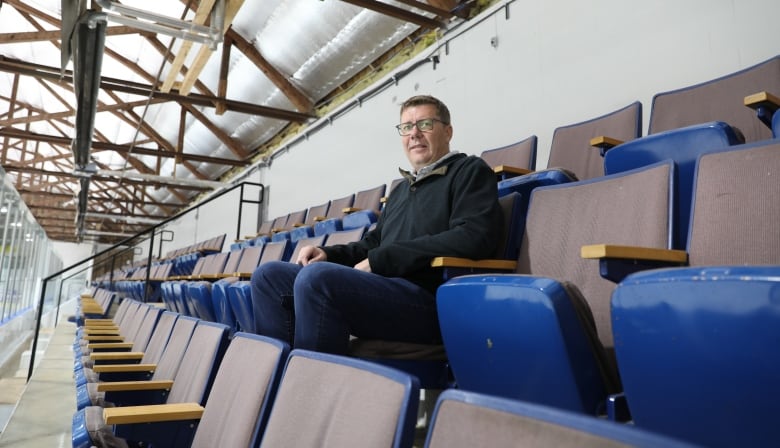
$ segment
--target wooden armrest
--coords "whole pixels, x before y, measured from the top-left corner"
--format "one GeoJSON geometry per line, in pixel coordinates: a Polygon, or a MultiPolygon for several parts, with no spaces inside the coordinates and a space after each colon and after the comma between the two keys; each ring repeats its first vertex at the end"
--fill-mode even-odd
{"type": "Polygon", "coordinates": [[[759,120],[771,129],[773,116],[780,106],[780,97],[774,95],[766,91],[762,91],[745,97],[744,102],[745,105],[755,110],[759,120]]]}
{"type": "Polygon", "coordinates": [[[148,381],[127,381],[105,382],[101,382],[97,383],[97,391],[101,392],[116,391],[128,391],[169,390],[172,386],[174,382],[173,380],[150,380],[148,381]]]}
{"type": "Polygon", "coordinates": [[[278,233],[287,230],[284,228],[274,228],[270,230],[272,231],[270,232],[274,233],[278,233]]]}
{"type": "Polygon", "coordinates": [[[107,361],[130,360],[139,360],[143,358],[145,352],[98,352],[96,353],[90,353],[90,359],[94,361],[107,361]]]}
{"type": "Polygon", "coordinates": [[[92,327],[83,329],[83,335],[119,335],[119,329],[114,327],[108,326],[102,327],[92,327]]]}
{"type": "Polygon", "coordinates": [[[90,319],[85,319],[84,325],[86,326],[99,325],[115,325],[115,323],[113,319],[107,318],[103,319],[89,318],[90,319]]]}
{"type": "Polygon", "coordinates": [[[104,310],[99,304],[93,303],[82,303],[81,306],[80,304],[82,313],[96,313],[100,312],[100,313],[104,312],[104,310]]]}
{"type": "Polygon", "coordinates": [[[687,263],[687,252],[680,250],[675,250],[640,247],[603,244],[597,245],[586,245],[581,247],[581,257],[589,259],[615,258],[645,260],[675,263],[687,263]]]}
{"type": "Polygon", "coordinates": [[[156,364],[100,364],[92,367],[92,370],[96,373],[108,373],[131,372],[154,372],[156,369],[156,364]]]}
{"type": "Polygon", "coordinates": [[[620,283],[629,275],[643,270],[677,266],[687,264],[687,255],[686,251],[652,248],[602,244],[581,246],[581,258],[598,260],[600,276],[615,283],[620,283]]]}
{"type": "Polygon", "coordinates": [[[437,257],[432,260],[431,265],[433,267],[439,267],[443,268],[447,267],[464,268],[470,268],[514,271],[517,266],[517,262],[514,260],[506,260],[492,259],[476,260],[454,257],[437,257]]]}
{"type": "Polygon", "coordinates": [[[88,342],[91,341],[105,341],[124,342],[123,336],[117,335],[84,335],[81,339],[88,342]]]}
{"type": "Polygon", "coordinates": [[[252,274],[252,272],[237,272],[232,275],[233,276],[243,279],[246,279],[251,278],[252,274]]]}
{"type": "Polygon", "coordinates": [[[600,153],[602,158],[608,150],[623,143],[624,141],[613,138],[605,136],[598,136],[590,139],[590,146],[596,147],[600,149],[600,153]]]}
{"type": "Polygon", "coordinates": [[[312,219],[316,222],[323,221],[327,219],[325,216],[317,216],[312,219]]]}
{"type": "Polygon", "coordinates": [[[764,91],[749,95],[744,98],[744,105],[754,109],[761,107],[768,107],[773,111],[780,108],[780,97],[774,95],[768,92],[764,91]]]}
{"type": "Polygon", "coordinates": [[[88,348],[92,350],[119,349],[131,349],[134,345],[133,343],[125,342],[116,343],[114,342],[109,342],[107,343],[91,343],[87,345],[87,349],[88,348]]]}
{"type": "Polygon", "coordinates": [[[82,333],[85,334],[96,331],[117,331],[120,329],[114,324],[102,324],[98,325],[92,324],[94,325],[84,326],[82,328],[82,333]]]}
{"type": "Polygon", "coordinates": [[[105,408],[103,413],[104,421],[108,425],[162,422],[168,421],[189,420],[197,420],[201,418],[204,411],[203,407],[196,403],[174,403],[167,404],[105,408]]]}
{"type": "Polygon", "coordinates": [[[92,294],[90,293],[83,293],[79,295],[81,296],[79,297],[84,298],[93,298],[92,294]]]}
{"type": "Polygon", "coordinates": [[[387,202],[388,198],[387,196],[384,196],[380,198],[380,202],[381,204],[385,204],[387,202]]]}
{"type": "Polygon", "coordinates": [[[360,208],[350,207],[346,207],[342,209],[342,211],[344,214],[348,214],[356,212],[361,210],[360,208]]]}
{"type": "Polygon", "coordinates": [[[527,174],[533,172],[533,170],[505,165],[500,165],[493,167],[494,174],[503,175],[510,174],[516,176],[527,174]]]}

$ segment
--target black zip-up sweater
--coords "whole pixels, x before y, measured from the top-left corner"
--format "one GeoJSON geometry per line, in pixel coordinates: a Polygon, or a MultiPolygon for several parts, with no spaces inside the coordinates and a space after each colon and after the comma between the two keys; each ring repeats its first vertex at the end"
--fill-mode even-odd
{"type": "Polygon", "coordinates": [[[430,267],[431,260],[439,255],[477,259],[490,257],[498,244],[502,227],[502,214],[498,201],[495,174],[481,158],[457,153],[446,160],[425,177],[400,183],[391,193],[375,229],[367,233],[360,242],[322,248],[331,262],[353,266],[367,257],[373,273],[389,277],[403,277],[434,293],[443,282],[441,270],[430,267]]]}

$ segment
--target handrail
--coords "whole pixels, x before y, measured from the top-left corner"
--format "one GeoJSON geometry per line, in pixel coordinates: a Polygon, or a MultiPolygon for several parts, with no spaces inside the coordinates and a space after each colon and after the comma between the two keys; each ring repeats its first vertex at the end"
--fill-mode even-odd
{"type": "MultiPolygon", "coordinates": [[[[241,194],[239,200],[239,211],[238,215],[239,223],[236,233],[238,238],[240,234],[240,221],[241,211],[244,202],[262,204],[264,196],[264,184],[244,181],[219,192],[211,197],[164,220],[95,254],[56,272],[41,280],[43,284],[41,290],[36,319],[36,328],[32,346],[27,378],[28,383],[33,373],[36,353],[46,293],[46,286],[49,281],[73,269],[97,258],[144,235],[151,233],[149,237],[150,242],[149,258],[153,252],[155,230],[211,202],[240,187],[241,194]],[[244,189],[246,185],[260,188],[259,200],[244,200],[244,189]]],[[[149,281],[149,270],[147,270],[145,282],[147,286],[149,281]]],[[[59,313],[60,303],[58,299],[57,309],[59,313]]],[[[88,266],[78,272],[86,270],[88,266]]]]}

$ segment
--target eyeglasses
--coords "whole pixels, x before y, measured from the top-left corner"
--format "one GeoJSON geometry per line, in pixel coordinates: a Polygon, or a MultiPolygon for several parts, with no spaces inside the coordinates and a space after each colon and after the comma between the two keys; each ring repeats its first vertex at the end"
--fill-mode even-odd
{"type": "Polygon", "coordinates": [[[415,122],[410,122],[402,123],[395,126],[401,136],[405,136],[411,134],[415,127],[422,132],[431,132],[433,129],[435,121],[446,125],[447,123],[435,118],[428,118],[426,119],[422,119],[415,122]]]}

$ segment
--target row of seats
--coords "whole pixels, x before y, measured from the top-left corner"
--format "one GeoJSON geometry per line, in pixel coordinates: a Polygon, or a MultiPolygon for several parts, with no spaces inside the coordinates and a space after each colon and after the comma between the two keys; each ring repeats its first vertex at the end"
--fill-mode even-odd
{"type": "MultiPolygon", "coordinates": [[[[725,76],[690,86],[656,94],[652,100],[647,136],[699,124],[716,121],[728,123],[737,135],[739,142],[758,142],[777,136],[777,132],[771,133],[772,120],[780,121],[774,113],[780,106],[780,55],[769,60],[725,76]]],[[[600,157],[613,146],[642,136],[642,104],[637,101],[626,106],[585,121],[556,128],[552,137],[547,167],[562,167],[567,169],[581,181],[606,174],[600,157]]],[[[505,176],[540,169],[536,165],[537,137],[533,135],[517,142],[503,147],[483,151],[481,155],[492,167],[515,168],[500,172],[505,176]]]]}
{"type": "Polygon", "coordinates": [[[166,278],[174,275],[178,276],[191,274],[198,260],[204,256],[222,251],[226,235],[222,234],[181,248],[170,251],[162,259],[154,259],[151,266],[147,266],[146,260],[139,260],[129,266],[125,266],[105,273],[93,280],[92,284],[107,289],[118,289],[127,295],[145,301],[159,301],[159,291],[154,284],[149,285],[149,289],[139,285],[139,281],[145,283],[148,278],[153,279],[166,278]]]}
{"type": "Polygon", "coordinates": [[[351,229],[338,231],[326,235],[309,237],[297,241],[294,250],[289,250],[292,245],[289,239],[236,249],[226,253],[214,254],[203,258],[201,263],[188,278],[161,282],[162,300],[168,309],[183,314],[228,325],[232,331],[256,332],[252,309],[251,288],[248,280],[258,265],[271,261],[284,261],[295,262],[299,249],[308,245],[327,245],[341,244],[360,240],[369,227],[356,227],[351,229]]]}
{"type": "MultiPolygon", "coordinates": [[[[772,137],[771,124],[774,112],[780,105],[780,55],[762,63],[719,78],[683,88],[656,94],[653,98],[647,136],[656,136],[662,141],[670,131],[689,126],[700,126],[710,122],[715,128],[703,144],[714,147],[766,140],[772,137]]],[[[642,103],[635,101],[629,105],[585,121],[556,128],[552,137],[547,169],[564,169],[568,179],[587,180],[660,160],[664,154],[655,153],[650,160],[643,160],[643,154],[654,154],[640,148],[647,140],[631,153],[623,151],[624,159],[605,161],[611,148],[622,143],[630,142],[642,136],[642,103]]],[[[308,236],[325,234],[337,228],[324,226],[322,219],[334,227],[355,202],[355,207],[370,210],[373,216],[381,210],[381,197],[392,189],[402,179],[395,179],[389,186],[382,185],[270,220],[263,223],[254,237],[249,237],[233,245],[251,245],[255,240],[266,241],[278,232],[285,234],[292,231],[293,240],[308,236]]],[[[510,145],[482,151],[479,155],[496,170],[499,181],[536,170],[537,137],[533,135],[510,145]]],[[[686,141],[675,146],[693,155],[683,163],[678,155],[678,164],[682,170],[690,171],[697,153],[696,142],[686,141]]],[[[685,201],[678,201],[678,209],[674,212],[685,217],[689,210],[685,201]]],[[[675,247],[684,247],[687,234],[683,231],[675,237],[675,247]]],[[[780,124],[780,117],[773,118],[780,124]]]]}
{"type": "MultiPolygon", "coordinates": [[[[377,186],[298,211],[283,215],[271,220],[264,221],[259,228],[257,233],[242,240],[234,242],[231,246],[231,250],[272,241],[288,240],[294,244],[300,239],[327,235],[334,232],[364,226],[369,226],[376,222],[381,211],[386,190],[385,183],[377,186]]],[[[395,181],[388,191],[399,181],[395,181]]]]}
{"type": "Polygon", "coordinates": [[[780,437],[769,415],[780,390],[771,378],[780,366],[772,346],[780,337],[776,299],[780,269],[780,245],[777,223],[780,219],[780,181],[780,139],[749,144],[706,149],[693,163],[689,178],[672,159],[589,180],[536,188],[531,194],[517,266],[516,275],[463,276],[449,281],[436,294],[440,323],[447,354],[458,388],[550,405],[593,415],[605,414],[609,398],[627,406],[634,425],[708,446],[763,445],[780,437]],[[682,227],[687,235],[685,250],[672,250],[673,235],[682,227]],[[689,193],[690,215],[675,215],[675,202],[689,193]],[[689,190],[680,190],[681,182],[690,182],[689,190]]]}
{"type": "MultiPolygon", "coordinates": [[[[530,261],[528,270],[518,269],[518,271],[558,279],[563,279],[572,284],[579,286],[586,300],[582,299],[570,285],[559,288],[557,293],[553,294],[555,282],[550,280],[548,286],[540,287],[540,280],[535,278],[528,280],[524,277],[513,278],[511,282],[504,283],[504,277],[487,281],[483,278],[474,281],[481,289],[496,282],[496,287],[500,286],[502,293],[506,295],[508,290],[517,290],[511,295],[512,300],[518,299],[521,303],[528,300],[539,301],[538,297],[528,298],[528,289],[534,290],[541,289],[556,297],[553,301],[556,305],[542,308],[557,310],[570,306],[569,311],[558,311],[554,317],[564,337],[559,344],[560,349],[552,350],[551,337],[544,331],[538,336],[529,337],[534,326],[521,324],[519,317],[527,315],[532,316],[529,321],[538,325],[546,321],[525,309],[521,312],[512,313],[504,309],[497,309],[495,316],[486,308],[483,297],[495,297],[495,293],[486,290],[481,295],[472,290],[461,293],[451,300],[455,305],[451,307],[466,315],[465,319],[454,324],[452,331],[472,344],[478,344],[489,358],[481,359],[478,351],[466,349],[448,339],[447,326],[450,321],[445,307],[449,288],[469,288],[469,277],[454,280],[441,289],[439,300],[442,330],[445,335],[445,345],[458,387],[462,389],[481,391],[480,387],[487,385],[499,389],[486,391],[492,394],[520,398],[526,401],[534,401],[569,409],[569,404],[554,401],[560,397],[552,398],[553,391],[562,396],[567,392],[560,386],[566,382],[549,372],[567,371],[574,392],[584,395],[576,398],[581,401],[592,400],[584,412],[595,414],[603,413],[603,402],[609,393],[622,391],[620,383],[616,381],[614,361],[608,351],[604,361],[592,347],[597,344],[598,335],[611,340],[613,332],[609,330],[610,318],[615,319],[615,311],[604,310],[603,298],[598,306],[588,301],[593,295],[585,292],[589,279],[580,280],[565,273],[545,273],[547,268],[531,268],[533,260],[548,257],[560,265],[560,259],[546,253],[552,249],[546,243],[543,252],[537,256],[526,255],[530,261]],[[563,365],[553,364],[548,368],[537,368],[535,372],[542,372],[543,379],[552,381],[549,385],[528,380],[528,362],[536,366],[544,366],[537,354],[523,352],[511,344],[507,345],[507,341],[512,341],[512,336],[523,341],[544,340],[545,344],[539,346],[553,362],[570,363],[579,359],[566,354],[573,352],[590,353],[594,360],[580,364],[563,365]],[[511,387],[516,387],[517,383],[531,385],[527,388],[538,393],[541,397],[512,395],[511,387]],[[476,370],[474,386],[469,382],[468,369],[465,374],[459,366],[466,365],[471,370],[476,370]],[[509,380],[501,382],[488,374],[492,372],[504,372],[509,380]],[[587,315],[581,312],[585,301],[584,308],[590,307],[596,316],[591,323],[587,315]],[[467,331],[469,324],[474,327],[475,323],[485,325],[481,330],[477,324],[476,335],[473,330],[467,331]],[[604,384],[601,389],[593,387],[593,378],[604,384]],[[507,329],[507,340],[500,339],[499,335],[503,329],[507,329]],[[577,336],[577,327],[584,327],[584,336],[577,336]],[[477,303],[470,308],[468,298],[477,298],[477,303]],[[492,366],[488,371],[480,370],[480,366],[492,366]],[[582,377],[590,377],[592,383],[583,382],[582,377]],[[518,327],[525,330],[516,335],[518,327]],[[578,381],[582,390],[576,391],[578,381]],[[458,360],[457,355],[463,355],[464,359],[458,360]],[[499,316],[507,320],[503,323],[499,316]],[[605,374],[612,371],[614,375],[605,374]]],[[[626,245],[626,241],[619,241],[595,238],[584,243],[574,236],[583,216],[587,216],[589,206],[595,198],[593,191],[601,191],[605,199],[594,203],[599,204],[607,203],[614,204],[612,213],[600,206],[596,211],[596,215],[603,215],[603,221],[591,221],[595,218],[585,219],[589,226],[598,229],[611,238],[618,234],[617,230],[624,229],[629,233],[634,232],[639,236],[651,235],[656,237],[655,249],[667,249],[670,238],[668,233],[672,212],[676,188],[673,181],[676,177],[675,166],[670,162],[663,162],[650,167],[611,175],[585,182],[575,182],[553,187],[539,188],[532,191],[530,204],[531,208],[525,221],[527,226],[540,212],[535,212],[537,204],[547,204],[551,210],[567,210],[568,215],[548,217],[542,214],[533,230],[526,228],[527,237],[523,241],[550,241],[556,238],[539,236],[537,232],[541,229],[551,232],[549,223],[566,223],[567,227],[561,233],[574,240],[571,244],[572,248],[561,249],[562,252],[571,253],[576,251],[578,245],[600,241],[606,241],[612,244],[626,245]],[[656,219],[647,219],[647,214],[637,212],[635,208],[628,208],[625,200],[617,200],[615,192],[621,193],[631,207],[647,208],[651,205],[662,212],[665,204],[669,210],[666,215],[655,215],[656,219]],[[625,224],[625,216],[650,226],[648,230],[625,224]],[[634,180],[640,177],[649,177],[654,179],[655,188],[649,188],[646,180],[634,180]],[[564,198],[564,203],[554,200],[557,192],[564,198]],[[569,196],[571,191],[579,191],[581,196],[569,196]],[[628,187],[635,183],[634,191],[628,187]],[[579,208],[573,206],[580,203],[579,208]]],[[[740,160],[735,161],[728,158],[716,171],[727,177],[708,181],[711,185],[729,185],[726,181],[733,177],[732,168],[741,173],[754,173],[757,168],[762,167],[769,170],[770,175],[776,169],[777,155],[777,142],[767,142],[755,145],[726,148],[736,153],[740,151],[763,150],[764,157],[752,156],[745,158],[757,165],[752,168],[739,168],[740,160]]],[[[619,367],[632,416],[636,424],[647,424],[638,418],[626,382],[624,368],[619,367]]],[[[710,207],[716,214],[704,219],[699,219],[700,222],[720,225],[723,218],[720,214],[722,207],[710,207]]],[[[777,191],[760,187],[761,198],[772,197],[777,191]]],[[[611,260],[607,259],[602,263],[608,276],[613,278],[611,260]]],[[[774,222],[770,217],[777,217],[776,212],[769,208],[770,219],[757,218],[759,222],[774,222]]],[[[695,169],[697,184],[713,177],[703,176],[695,169]]],[[[744,176],[739,176],[737,180],[742,180],[743,187],[752,188],[758,184],[744,183],[744,176]]],[[[729,152],[722,149],[700,159],[705,160],[718,154],[729,152]]],[[[691,425],[686,423],[682,437],[691,438],[684,431],[690,431],[691,425]]],[[[753,431],[761,437],[765,437],[766,427],[761,427],[763,431],[753,431]]],[[[742,220],[751,213],[739,213],[734,215],[742,220]]],[[[595,267],[585,267],[582,271],[598,272],[595,267]]],[[[601,345],[609,349],[613,343],[601,341],[601,345]]],[[[646,263],[641,259],[632,261],[633,265],[646,263]]],[[[718,272],[716,276],[723,278],[728,272],[718,272]]],[[[692,203],[701,205],[701,199],[694,198],[692,203]]],[[[595,293],[608,299],[610,295],[608,290],[607,294],[595,293]]],[[[620,367],[619,347],[614,348],[618,352],[617,363],[620,367]]],[[[643,368],[639,371],[647,377],[647,369],[643,368]]],[[[743,232],[736,233],[726,230],[726,235],[740,234],[743,232]]],[[[745,273],[738,273],[737,278],[743,278],[745,273]]],[[[737,201],[738,203],[747,205],[749,201],[737,201]]],[[[776,256],[770,263],[778,264],[776,256]]],[[[668,429],[662,428],[662,432],[671,433],[668,429]]],[[[493,299],[486,303],[497,304],[493,299]]],[[[758,177],[764,180],[769,176],[758,177]]],[[[583,355],[580,361],[588,358],[583,355]]],[[[771,241],[771,234],[766,239],[771,241]]],[[[728,252],[735,252],[733,247],[728,252]]],[[[625,275],[619,271],[618,276],[625,275]]],[[[699,275],[697,270],[693,277],[699,275]]],[[[668,420],[668,412],[662,412],[666,415],[668,420]]],[[[521,248],[521,259],[524,252],[521,248]]],[[[644,353],[642,350],[633,353],[644,353]]],[[[530,246],[528,254],[532,253],[530,246]]],[[[578,271],[576,267],[572,271],[578,271]]]]}
{"type": "MultiPolygon", "coordinates": [[[[612,147],[600,160],[603,173],[584,179],[570,170],[550,169],[511,178],[499,177],[499,194],[514,193],[521,203],[520,212],[510,219],[515,236],[506,238],[516,245],[517,265],[511,270],[524,276],[492,275],[454,278],[439,290],[438,305],[447,358],[434,360],[437,366],[451,364],[457,388],[549,405],[593,415],[609,412],[614,420],[632,419],[635,425],[705,445],[726,446],[748,440],[757,444],[779,438],[767,420],[776,390],[758,371],[772,373],[777,366],[768,346],[777,339],[772,293],[780,262],[776,224],[780,214],[773,199],[780,192],[772,174],[777,172],[780,142],[759,137],[757,143],[741,145],[746,125],[697,121],[685,127],[658,131],[612,147]],[[714,348],[697,345],[681,350],[685,337],[701,345],[702,333],[710,340],[726,339],[714,348]],[[659,269],[666,264],[729,267],[659,269]],[[691,384],[706,384],[702,394],[690,394],[691,384]],[[748,405],[764,410],[759,417],[746,410],[748,405]],[[655,331],[669,335],[667,340],[647,336],[655,331]],[[581,246],[588,246],[586,259],[580,258],[581,246]],[[731,406],[717,406],[720,399],[728,399],[731,406]],[[652,299],[639,292],[656,290],[652,299]],[[643,251],[629,250],[625,246],[643,246],[643,251]],[[750,304],[740,297],[750,290],[750,304]],[[722,334],[711,334],[710,328],[724,329],[722,334]],[[655,267],[647,274],[632,272],[655,267]],[[684,364],[684,375],[673,373],[684,364]],[[627,253],[630,263],[619,262],[627,253]],[[663,392],[680,389],[676,395],[663,392]]],[[[776,138],[780,120],[775,113],[771,118],[776,138]]],[[[404,367],[422,362],[414,359],[393,365],[404,367]]],[[[760,67],[777,67],[779,58],[774,58],[760,67]]],[[[733,75],[739,79],[753,71],[733,75]]]]}
{"type": "MultiPolygon", "coordinates": [[[[123,444],[164,447],[347,446],[376,446],[411,447],[414,440],[419,385],[415,377],[400,371],[352,358],[300,350],[292,350],[283,342],[254,334],[238,333],[229,338],[226,326],[194,319],[128,299],[121,304],[113,319],[87,321],[73,347],[97,346],[93,350],[113,349],[95,342],[81,343],[86,335],[103,336],[114,328],[120,333],[131,333],[137,327],[133,351],[149,333],[141,364],[107,363],[112,355],[119,357],[123,352],[105,352],[103,362],[97,356],[91,371],[96,379],[80,383],[79,391],[87,389],[97,398],[83,404],[79,392],[79,408],[73,416],[72,441],[73,448],[116,446],[123,444]]],[[[601,446],[610,441],[638,446],[683,447],[687,445],[651,433],[550,408],[455,390],[440,395],[425,441],[425,447],[516,446],[519,440],[537,445],[576,446],[601,446]]]]}

